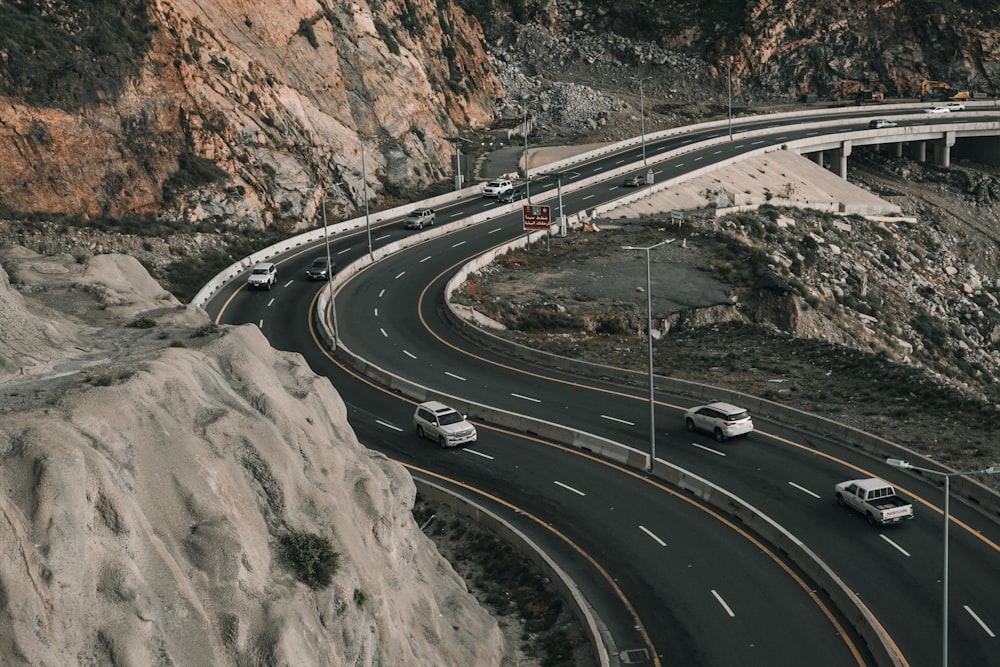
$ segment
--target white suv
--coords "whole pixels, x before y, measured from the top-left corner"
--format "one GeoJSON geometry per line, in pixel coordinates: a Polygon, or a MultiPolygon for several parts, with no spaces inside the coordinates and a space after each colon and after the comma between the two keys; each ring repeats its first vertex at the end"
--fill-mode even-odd
{"type": "Polygon", "coordinates": [[[442,447],[452,447],[475,442],[477,438],[477,432],[474,426],[466,421],[466,416],[440,402],[434,401],[418,404],[413,419],[413,425],[419,437],[426,437],[436,441],[442,447]]]}
{"type": "Polygon", "coordinates": [[[259,263],[253,267],[247,281],[247,285],[248,289],[261,288],[271,289],[276,281],[276,265],[272,263],[259,263]]]}
{"type": "Polygon", "coordinates": [[[721,402],[715,402],[707,405],[692,407],[685,412],[685,423],[688,431],[700,430],[712,433],[717,441],[722,442],[729,438],[748,434],[753,431],[753,425],[751,417],[745,409],[729,404],[721,402]]]}
{"type": "Polygon", "coordinates": [[[499,197],[499,195],[514,188],[511,180],[505,179],[497,179],[488,182],[483,191],[483,197],[499,197]]]}

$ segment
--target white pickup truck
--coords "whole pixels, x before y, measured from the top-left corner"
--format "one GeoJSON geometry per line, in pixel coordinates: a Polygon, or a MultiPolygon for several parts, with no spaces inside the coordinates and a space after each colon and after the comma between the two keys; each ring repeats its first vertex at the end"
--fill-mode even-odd
{"type": "Polygon", "coordinates": [[[912,505],[897,495],[893,486],[879,479],[872,478],[845,481],[835,485],[836,500],[839,504],[848,506],[865,515],[869,525],[888,525],[911,519],[914,517],[912,505]]]}

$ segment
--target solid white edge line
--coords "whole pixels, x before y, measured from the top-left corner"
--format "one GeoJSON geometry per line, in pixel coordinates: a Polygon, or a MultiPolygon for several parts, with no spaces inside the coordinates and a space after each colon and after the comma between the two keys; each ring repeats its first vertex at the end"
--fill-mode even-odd
{"type": "Polygon", "coordinates": [[[586,496],[585,493],[570,486],[558,481],[554,481],[555,484],[568,490],[581,496],[586,496]]]}
{"type": "Polygon", "coordinates": [[[640,525],[639,528],[662,547],[667,547],[666,543],[660,538],[644,526],[640,525]]]}
{"type": "Polygon", "coordinates": [[[730,617],[736,617],[732,610],[717,591],[713,589],[711,592],[712,594],[730,617]]]}

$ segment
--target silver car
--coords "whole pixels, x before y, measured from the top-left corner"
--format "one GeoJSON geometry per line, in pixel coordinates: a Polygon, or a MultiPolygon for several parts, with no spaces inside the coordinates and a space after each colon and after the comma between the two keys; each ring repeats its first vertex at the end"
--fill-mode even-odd
{"type": "Polygon", "coordinates": [[[475,442],[477,438],[477,432],[474,426],[466,421],[466,416],[442,403],[435,401],[428,401],[418,405],[413,417],[413,424],[417,434],[421,437],[427,437],[437,442],[442,447],[454,447],[475,442]]]}
{"type": "Polygon", "coordinates": [[[753,431],[752,419],[748,412],[743,408],[722,402],[716,402],[705,405],[692,407],[685,412],[685,423],[688,431],[694,431],[699,430],[712,433],[717,441],[721,442],[733,437],[747,435],[753,431]]]}

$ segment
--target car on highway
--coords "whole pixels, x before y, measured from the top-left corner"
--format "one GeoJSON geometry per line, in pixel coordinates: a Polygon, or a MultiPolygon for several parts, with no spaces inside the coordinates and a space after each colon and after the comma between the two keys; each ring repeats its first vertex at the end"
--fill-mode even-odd
{"type": "Polygon", "coordinates": [[[497,197],[501,194],[514,188],[512,181],[508,179],[496,179],[488,182],[483,191],[483,197],[497,197]]]}
{"type": "Polygon", "coordinates": [[[646,185],[646,177],[643,175],[633,175],[625,178],[622,184],[625,187],[638,187],[646,185]]]}
{"type": "Polygon", "coordinates": [[[434,209],[430,208],[425,208],[412,211],[406,218],[404,224],[406,228],[413,229],[422,229],[426,226],[433,226],[436,219],[436,214],[434,209]]]}
{"type": "Polygon", "coordinates": [[[306,275],[309,280],[323,280],[328,279],[331,273],[336,271],[336,265],[332,259],[328,261],[327,256],[317,256],[306,269],[306,275]]]}
{"type": "Polygon", "coordinates": [[[518,188],[516,189],[512,189],[500,194],[498,198],[498,203],[511,203],[525,198],[526,195],[523,189],[518,188]]]}
{"type": "Polygon", "coordinates": [[[248,289],[266,289],[270,290],[276,282],[276,267],[275,263],[266,262],[256,264],[252,269],[247,280],[247,285],[248,289]]]}
{"type": "Polygon", "coordinates": [[[416,408],[413,418],[413,425],[418,436],[428,438],[437,442],[443,448],[454,447],[475,442],[477,438],[477,432],[475,427],[467,421],[465,415],[438,401],[430,401],[419,404],[416,408]]]}
{"type": "Polygon", "coordinates": [[[868,126],[871,129],[892,128],[897,126],[897,123],[893,121],[885,119],[876,119],[870,121],[868,126]]]}
{"type": "Polygon", "coordinates": [[[746,409],[730,404],[722,402],[715,402],[705,405],[692,407],[686,411],[684,417],[687,430],[692,432],[699,430],[712,433],[717,441],[721,442],[733,437],[744,436],[753,431],[753,423],[751,417],[746,409]]]}
{"type": "Polygon", "coordinates": [[[936,106],[929,109],[925,110],[926,113],[933,114],[947,113],[952,112],[950,108],[946,106],[936,106]]]}
{"type": "Polygon", "coordinates": [[[966,108],[964,103],[957,101],[949,101],[944,104],[950,111],[962,111],[966,108]]]}

